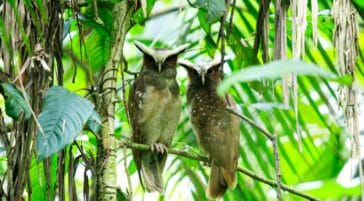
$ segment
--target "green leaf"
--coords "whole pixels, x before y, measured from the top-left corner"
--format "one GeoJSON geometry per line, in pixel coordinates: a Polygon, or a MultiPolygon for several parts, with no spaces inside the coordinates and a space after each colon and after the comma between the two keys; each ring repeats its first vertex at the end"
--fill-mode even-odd
{"type": "Polygon", "coordinates": [[[226,90],[234,84],[240,82],[246,82],[264,79],[276,79],[289,74],[293,73],[299,75],[317,76],[330,79],[339,82],[343,82],[344,80],[339,79],[339,77],[332,73],[316,65],[307,63],[302,61],[292,60],[281,60],[279,61],[275,61],[265,65],[259,66],[261,65],[252,66],[239,71],[239,72],[235,73],[223,81],[218,88],[218,94],[222,95],[226,90]]]}
{"type": "Polygon", "coordinates": [[[111,39],[109,35],[105,35],[101,32],[97,31],[97,32],[94,31],[87,37],[85,47],[86,45],[86,49],[87,55],[89,59],[91,68],[94,73],[99,72],[106,63],[109,58],[110,54],[110,45],[111,39]]]}
{"type": "Polygon", "coordinates": [[[22,94],[16,87],[14,84],[7,83],[4,83],[0,84],[0,91],[3,95],[5,99],[5,111],[7,115],[11,117],[15,120],[18,120],[21,114],[24,114],[25,119],[29,119],[31,116],[31,112],[22,94]]]}
{"type": "Polygon", "coordinates": [[[205,11],[201,9],[200,8],[197,15],[198,17],[198,19],[203,30],[208,34],[210,34],[211,30],[211,26],[206,20],[206,11],[205,11]]]}
{"type": "Polygon", "coordinates": [[[71,92],[59,86],[55,86],[48,90],[44,99],[43,109],[39,117],[39,121],[44,133],[38,130],[37,139],[37,151],[39,159],[43,159],[60,150],[73,141],[82,130],[83,126],[93,113],[94,106],[90,101],[71,92]]]}
{"type": "Polygon", "coordinates": [[[352,1],[354,6],[357,10],[360,16],[364,19],[364,1],[362,0],[354,0],[352,1]]]}
{"type": "Polygon", "coordinates": [[[145,2],[147,3],[146,7],[146,12],[147,16],[144,16],[143,11],[141,7],[134,13],[133,18],[134,19],[136,23],[141,24],[143,24],[145,21],[147,17],[149,17],[152,10],[156,1],[157,0],[149,0],[145,2]]]}
{"type": "Polygon", "coordinates": [[[93,132],[94,133],[98,133],[102,127],[102,124],[100,116],[96,111],[93,111],[89,119],[87,120],[86,125],[86,130],[89,130],[93,132]]]}
{"type": "Polygon", "coordinates": [[[128,171],[130,175],[134,174],[137,170],[136,164],[134,160],[130,161],[130,162],[128,166],[128,171]]]}
{"type": "Polygon", "coordinates": [[[128,195],[124,192],[120,190],[122,189],[118,188],[117,187],[117,192],[116,196],[117,194],[116,200],[119,201],[127,201],[129,200],[128,195]]]}
{"type": "Polygon", "coordinates": [[[31,183],[30,184],[32,188],[31,200],[50,200],[54,200],[55,196],[55,188],[57,177],[57,156],[54,156],[50,158],[50,177],[51,178],[46,178],[45,174],[44,167],[44,163],[38,163],[36,159],[33,157],[31,161],[31,166],[29,172],[30,179],[31,183]],[[47,186],[47,184],[46,179],[49,179],[50,182],[50,186],[47,186]],[[50,193],[47,199],[47,192],[50,193]]]}
{"type": "Polygon", "coordinates": [[[212,58],[213,58],[217,49],[217,45],[213,40],[210,35],[206,35],[205,40],[205,47],[209,56],[212,58]]]}
{"type": "Polygon", "coordinates": [[[210,24],[212,24],[216,22],[223,16],[226,6],[225,1],[219,0],[197,0],[195,4],[195,6],[207,12],[205,14],[206,21],[210,24]]]}

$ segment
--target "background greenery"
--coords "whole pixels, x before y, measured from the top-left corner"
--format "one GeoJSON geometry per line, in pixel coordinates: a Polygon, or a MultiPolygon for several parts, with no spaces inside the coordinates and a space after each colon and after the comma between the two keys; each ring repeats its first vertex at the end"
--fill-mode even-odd
{"type": "MultiPolygon", "coordinates": [[[[326,78],[314,76],[298,76],[298,110],[299,118],[295,119],[293,104],[286,106],[283,102],[282,83],[280,79],[259,79],[260,74],[253,71],[250,76],[258,81],[244,82],[235,82],[228,90],[240,107],[240,112],[252,119],[271,133],[277,135],[283,183],[322,200],[358,200],[361,194],[356,162],[351,157],[351,145],[350,136],[345,130],[343,112],[338,109],[337,96],[338,83],[326,78]],[[296,121],[298,121],[303,136],[300,144],[296,131],[296,121]]],[[[223,11],[221,1],[209,1],[207,8],[203,1],[197,1],[193,7],[185,1],[175,1],[167,0],[159,1],[147,0],[146,12],[149,17],[145,18],[141,7],[136,11],[133,17],[135,24],[129,32],[124,47],[124,52],[129,71],[139,72],[142,61],[142,55],[132,43],[136,40],[155,47],[173,47],[186,43],[191,44],[189,50],[180,57],[196,62],[208,60],[221,52],[217,43],[219,28],[219,20],[223,11]]],[[[109,4],[102,1],[98,4],[98,18],[95,18],[91,0],[86,6],[80,7],[80,12],[76,13],[71,7],[64,10],[63,51],[62,60],[64,67],[64,87],[91,100],[92,96],[86,89],[97,85],[101,71],[110,56],[111,29],[113,17],[109,4]]],[[[164,175],[166,189],[164,195],[152,194],[144,194],[137,177],[136,169],[129,148],[127,152],[127,170],[131,176],[133,200],[207,200],[204,189],[208,179],[209,168],[196,161],[175,155],[169,155],[164,175]]],[[[225,64],[224,69],[227,78],[250,66],[263,63],[261,49],[256,57],[253,53],[259,2],[246,0],[237,0],[231,27],[226,25],[226,54],[232,59],[225,64]]],[[[332,0],[319,1],[318,26],[318,41],[316,46],[312,39],[311,11],[308,11],[304,61],[316,64],[322,68],[337,75],[338,70],[333,39],[334,22],[331,14],[332,0]]],[[[239,165],[269,179],[275,180],[275,164],[272,143],[255,128],[242,121],[240,126],[241,132],[239,165]]],[[[76,140],[79,145],[71,144],[66,147],[66,152],[79,159],[73,165],[78,200],[83,200],[85,194],[94,184],[93,177],[87,163],[82,159],[80,150],[77,146],[81,145],[83,152],[90,156],[96,156],[97,142],[94,134],[83,130],[76,140]]],[[[185,94],[188,82],[185,70],[179,67],[177,79],[180,85],[183,102],[183,113],[175,135],[172,147],[193,152],[200,153],[189,119],[185,94]]],[[[226,192],[223,200],[276,200],[275,189],[243,174],[238,173],[238,188],[226,192]]],[[[122,141],[126,140],[131,134],[123,101],[134,78],[131,74],[121,72],[118,76],[115,136],[122,141]],[[122,75],[126,84],[124,90],[122,75]]],[[[43,173],[43,164],[36,163],[35,154],[30,169],[32,192],[32,200],[44,200],[46,189],[43,173]]],[[[356,64],[356,78],[361,90],[364,85],[364,40],[363,21],[358,14],[359,28],[359,54],[356,64]]],[[[117,151],[117,181],[124,198],[130,192],[126,178],[123,149],[117,151]]],[[[269,20],[269,60],[273,60],[274,36],[274,10],[271,2],[269,20]]],[[[287,35],[288,59],[292,56],[291,18],[287,17],[287,35]]],[[[304,200],[285,191],[283,195],[284,200],[304,200]]],[[[0,173],[5,174],[7,156],[2,152],[2,163],[0,173]]],[[[56,168],[51,169],[51,181],[56,181],[56,168]]],[[[66,156],[66,170],[71,166],[66,156]]],[[[357,0],[359,13],[364,11],[357,0]]],[[[0,99],[1,108],[5,107],[4,99],[0,99]]],[[[53,155],[50,160],[55,163],[57,157],[53,155]]],[[[363,99],[361,92],[359,100],[363,99]]]]}

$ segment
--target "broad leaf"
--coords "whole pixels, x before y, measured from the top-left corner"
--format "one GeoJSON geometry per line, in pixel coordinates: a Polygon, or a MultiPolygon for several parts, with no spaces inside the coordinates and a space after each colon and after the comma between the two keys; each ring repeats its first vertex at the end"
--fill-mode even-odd
{"type": "Polygon", "coordinates": [[[62,149],[67,145],[74,141],[74,140],[81,131],[87,120],[91,117],[94,107],[94,105],[86,99],[64,89],[63,87],[56,86],[49,89],[44,99],[44,103],[41,114],[39,116],[39,121],[43,131],[38,130],[37,139],[37,151],[39,159],[43,159],[62,149]]]}
{"type": "Polygon", "coordinates": [[[229,87],[236,83],[243,82],[247,82],[264,79],[276,79],[286,75],[294,73],[295,74],[300,75],[317,76],[330,79],[337,82],[341,83],[345,83],[350,82],[350,78],[346,77],[341,78],[334,74],[316,65],[307,63],[302,61],[288,60],[282,60],[278,61],[275,61],[265,65],[259,66],[261,65],[252,66],[244,69],[234,74],[227,78],[222,82],[218,88],[218,92],[221,96],[229,87]]]}
{"type": "Polygon", "coordinates": [[[16,120],[18,120],[21,114],[23,113],[25,118],[25,119],[29,119],[31,116],[31,112],[21,92],[17,89],[15,85],[8,83],[4,83],[0,84],[0,91],[3,95],[5,99],[5,110],[6,114],[16,120]]]}
{"type": "Polygon", "coordinates": [[[226,5],[225,6],[225,1],[219,0],[197,0],[195,4],[195,6],[205,11],[206,11],[205,17],[207,22],[210,24],[214,23],[218,21],[220,17],[222,17],[224,13],[226,5]]]}

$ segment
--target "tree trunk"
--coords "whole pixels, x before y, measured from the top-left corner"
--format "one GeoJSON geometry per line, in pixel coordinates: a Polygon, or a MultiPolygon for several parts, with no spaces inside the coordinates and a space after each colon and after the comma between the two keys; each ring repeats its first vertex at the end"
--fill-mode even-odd
{"type": "Polygon", "coordinates": [[[118,70],[123,58],[123,48],[126,35],[130,28],[132,15],[135,10],[134,1],[124,0],[115,4],[113,8],[113,14],[114,20],[112,30],[111,51],[111,55],[104,69],[100,88],[102,89],[102,98],[98,104],[95,104],[99,107],[98,109],[102,119],[103,126],[98,141],[97,168],[97,175],[96,194],[97,200],[108,201],[116,201],[116,157],[117,145],[114,133],[114,129],[116,94],[116,83],[118,70]]]}

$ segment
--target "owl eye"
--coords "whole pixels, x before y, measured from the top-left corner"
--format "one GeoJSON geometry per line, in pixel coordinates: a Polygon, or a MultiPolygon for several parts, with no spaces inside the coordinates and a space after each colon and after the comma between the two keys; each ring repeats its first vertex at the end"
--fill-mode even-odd
{"type": "Polygon", "coordinates": [[[215,70],[211,68],[212,69],[210,69],[206,72],[209,74],[214,74],[215,72],[215,70]]]}
{"type": "Polygon", "coordinates": [[[165,61],[165,66],[168,67],[175,67],[177,63],[177,57],[175,56],[170,56],[172,57],[168,57],[165,61]]]}
{"type": "Polygon", "coordinates": [[[188,73],[190,76],[197,77],[198,77],[198,72],[196,70],[192,69],[190,69],[189,71],[188,69],[188,73]]]}

